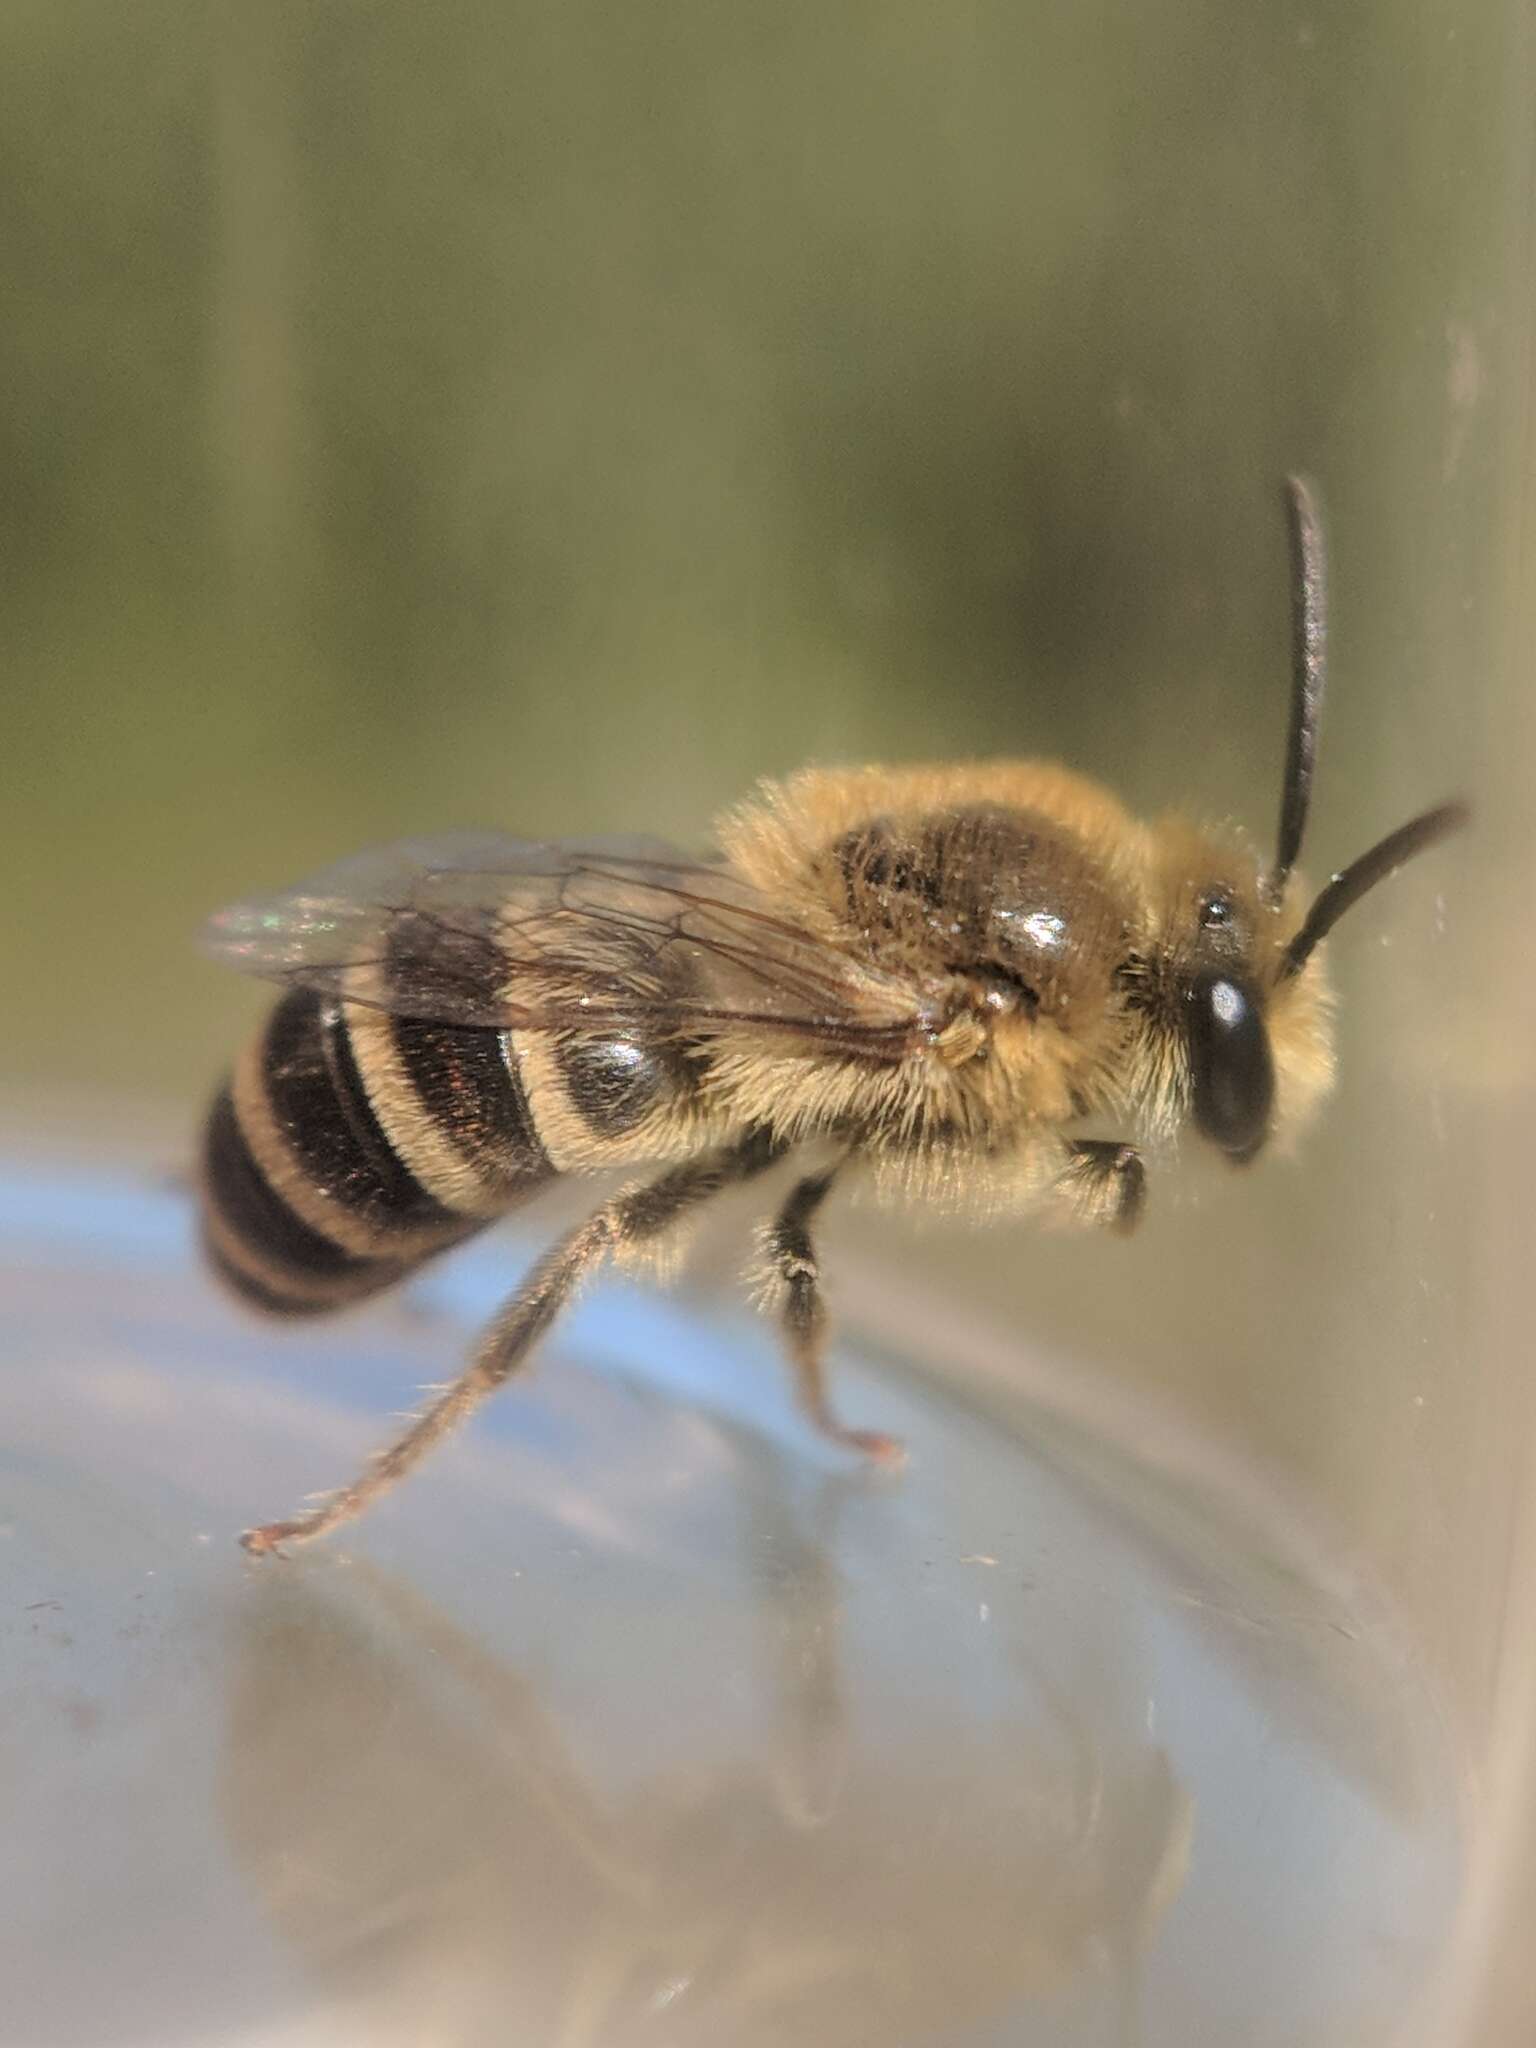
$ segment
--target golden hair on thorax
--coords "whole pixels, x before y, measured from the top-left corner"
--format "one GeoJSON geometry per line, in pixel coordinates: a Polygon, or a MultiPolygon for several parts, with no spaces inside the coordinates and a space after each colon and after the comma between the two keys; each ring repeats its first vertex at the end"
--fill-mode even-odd
{"type": "Polygon", "coordinates": [[[798,1174],[762,1233],[753,1272],[758,1298],[780,1318],[803,1412],[825,1436],[881,1460],[900,1459],[892,1439],[841,1424],[824,1387],[826,1320],[813,1225],[834,1184],[865,1173],[882,1196],[1131,1231],[1146,1204],[1145,1149],[1191,1132],[1237,1166],[1302,1130],[1333,1083],[1333,1055],[1321,941],[1367,889],[1465,820],[1464,805],[1446,803],[1390,833],[1308,900],[1296,872],[1309,806],[1326,669],[1326,561],[1312,492],[1294,479],[1287,493],[1294,557],[1293,687],[1276,852],[1267,861],[1237,835],[1172,816],[1144,825],[1096,782],[1047,761],[809,770],[761,789],[719,823],[717,853],[699,859],[649,840],[522,842],[488,834],[406,844],[348,862],[287,894],[235,907],[213,921],[211,950],[287,990],[214,1103],[203,1142],[202,1235],[212,1268],[249,1307],[287,1316],[329,1311],[383,1290],[563,1176],[646,1168],[547,1251],[486,1333],[469,1365],[354,1482],[305,1512],[246,1532],[255,1554],[314,1537],[362,1511],[514,1372],[601,1259],[663,1254],[703,1201],[796,1157],[798,1174]]]}

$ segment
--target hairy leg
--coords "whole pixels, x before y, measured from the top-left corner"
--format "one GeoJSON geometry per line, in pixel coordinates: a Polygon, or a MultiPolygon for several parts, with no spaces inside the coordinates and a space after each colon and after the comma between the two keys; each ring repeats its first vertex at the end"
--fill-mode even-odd
{"type": "Polygon", "coordinates": [[[435,1445],[470,1416],[520,1366],[603,1254],[659,1237],[686,1212],[728,1186],[765,1170],[783,1152],[763,1135],[754,1134],[737,1146],[719,1149],[645,1184],[619,1193],[561,1239],[541,1259],[484,1334],[469,1365],[390,1447],[375,1455],[364,1474],[305,1513],[246,1531],[239,1540],[248,1552],[262,1556],[286,1544],[308,1541],[361,1514],[376,1498],[403,1478],[435,1445]]]}
{"type": "Polygon", "coordinates": [[[1065,1164],[1052,1189],[1053,1196],[1075,1221],[1109,1228],[1121,1234],[1129,1234],[1138,1224],[1145,1205],[1146,1179],[1142,1158],[1132,1145],[1110,1141],[1080,1140],[1070,1143],[1065,1164]]]}
{"type": "Polygon", "coordinates": [[[797,1183],[763,1236],[764,1299],[767,1306],[777,1306],[796,1381],[799,1405],[818,1431],[844,1447],[855,1449],[883,1464],[901,1465],[906,1454],[899,1440],[883,1433],[846,1428],[833,1413],[826,1393],[824,1355],[827,1321],[811,1227],[839,1169],[834,1167],[797,1183]]]}

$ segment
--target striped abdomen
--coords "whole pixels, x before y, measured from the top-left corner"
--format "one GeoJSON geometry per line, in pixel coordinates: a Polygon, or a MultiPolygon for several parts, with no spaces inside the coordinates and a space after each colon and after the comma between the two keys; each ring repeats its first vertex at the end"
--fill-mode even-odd
{"type": "Polygon", "coordinates": [[[299,989],[283,997],[213,1105],[205,1136],[202,1183],[203,1234],[211,1263],[244,1299],[270,1312],[303,1314],[337,1308],[387,1287],[431,1255],[456,1244],[544,1185],[555,1175],[507,1041],[497,1031],[418,1021],[299,989]]]}

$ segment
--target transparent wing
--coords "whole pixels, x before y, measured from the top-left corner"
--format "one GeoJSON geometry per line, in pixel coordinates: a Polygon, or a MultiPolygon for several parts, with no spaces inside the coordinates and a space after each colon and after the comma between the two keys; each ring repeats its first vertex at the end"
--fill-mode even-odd
{"type": "Polygon", "coordinates": [[[873,969],[806,933],[727,869],[646,839],[529,842],[493,835],[460,835],[397,844],[345,861],[290,891],[230,907],[211,920],[204,941],[213,956],[247,973],[372,1004],[408,1017],[495,1028],[596,1030],[651,1019],[684,1036],[746,1022],[885,1058],[899,1057],[926,1036],[934,1022],[912,982],[873,969]]]}

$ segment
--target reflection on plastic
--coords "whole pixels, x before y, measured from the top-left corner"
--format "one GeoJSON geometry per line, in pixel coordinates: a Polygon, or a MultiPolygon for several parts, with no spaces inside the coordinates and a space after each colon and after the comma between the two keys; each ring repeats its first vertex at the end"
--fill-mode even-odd
{"type": "Polygon", "coordinates": [[[838,1669],[835,1609],[783,1626],[784,1586],[759,1613],[771,1679],[763,1751],[700,1767],[685,1761],[619,1791],[600,1762],[578,1765],[539,1689],[396,1578],[358,1570],[342,1588],[294,1582],[242,1621],[235,1653],[223,1804],[235,1850],[278,1925],[367,2038],[597,2044],[851,2042],[868,2037],[944,2040],[1083,1969],[1108,1971],[1112,1999],[1133,2000],[1137,1955],[1184,1878],[1191,1806],[1156,1745],[1098,1746],[1067,1701],[1021,1674],[1019,1715],[946,1757],[941,1729],[914,1728],[909,1745],[845,1770],[851,1737],[838,1669]]]}
{"type": "Polygon", "coordinates": [[[398,2043],[624,2048],[892,2042],[937,2048],[1383,2047],[1396,2044],[1449,1912],[1457,1856],[1432,1715],[1380,1627],[1308,1585],[1276,1529],[1234,1526],[1174,1542],[1146,1472],[1106,1442],[1091,1484],[927,1381],[894,1373],[860,1389],[914,1445],[914,1468],[900,1484],[833,1470],[787,1414],[770,1337],[753,1323],[615,1286],[596,1291],[544,1371],[352,1543],[272,1571],[244,1562],[230,1540],[249,1505],[328,1460],[456,1339],[440,1322],[505,1284],[504,1246],[457,1265],[434,1320],[377,1312],[281,1343],[233,1318],[195,1271],[179,1198],[144,1186],[0,1175],[0,1407],[7,1646],[0,1704],[8,1824],[0,1859],[0,2041],[398,2043]]]}

